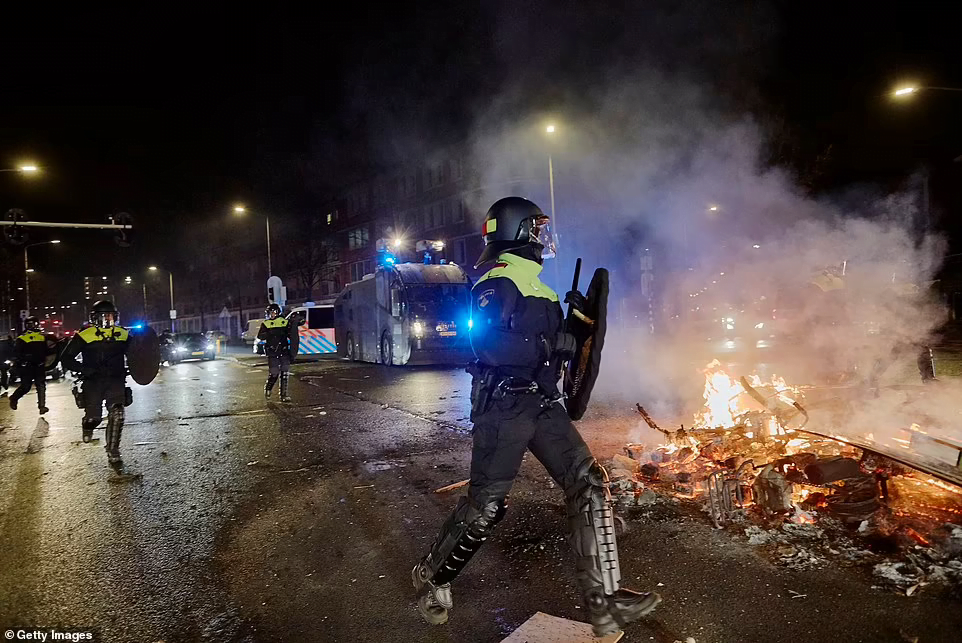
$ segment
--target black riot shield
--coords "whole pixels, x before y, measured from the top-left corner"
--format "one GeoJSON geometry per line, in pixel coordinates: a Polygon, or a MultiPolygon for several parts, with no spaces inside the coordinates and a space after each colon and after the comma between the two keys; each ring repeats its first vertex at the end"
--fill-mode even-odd
{"type": "Polygon", "coordinates": [[[45,360],[45,371],[50,371],[55,368],[59,360],[62,350],[66,343],[62,342],[52,335],[45,335],[46,348],[47,348],[45,360]]]}
{"type": "Polygon", "coordinates": [[[161,358],[160,341],[155,331],[149,325],[139,329],[130,329],[127,350],[127,365],[131,378],[139,385],[149,385],[159,372],[161,358]]]}
{"type": "Polygon", "coordinates": [[[293,318],[289,324],[288,327],[290,346],[290,356],[292,361],[297,357],[299,350],[299,345],[300,339],[299,330],[300,324],[297,323],[298,319],[297,316],[293,316],[293,318]]]}
{"type": "Polygon", "coordinates": [[[581,419],[587,408],[591,393],[600,370],[601,355],[604,344],[606,329],[607,303],[609,290],[608,273],[607,269],[597,268],[585,295],[586,304],[584,314],[579,314],[574,310],[567,321],[567,330],[576,337],[577,351],[566,369],[563,386],[566,397],[566,406],[569,417],[573,420],[581,419]]]}

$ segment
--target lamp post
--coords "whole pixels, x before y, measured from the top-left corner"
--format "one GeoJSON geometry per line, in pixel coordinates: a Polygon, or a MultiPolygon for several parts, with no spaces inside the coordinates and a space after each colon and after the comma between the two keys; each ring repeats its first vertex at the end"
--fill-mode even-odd
{"type": "MultiPolygon", "coordinates": [[[[554,182],[553,175],[553,164],[552,155],[549,149],[548,159],[549,179],[550,205],[553,235],[555,236],[555,242],[557,247],[558,228],[555,211],[554,182]]],[[[556,129],[554,124],[549,124],[546,128],[546,133],[550,135],[555,133],[556,129]]]]}
{"type": "MultiPolygon", "coordinates": [[[[908,85],[896,89],[892,94],[893,98],[901,100],[923,91],[935,91],[962,92],[962,88],[934,86],[922,86],[908,85]]],[[[921,196],[923,217],[922,227],[927,231],[931,225],[930,197],[929,190],[929,172],[927,168],[922,172],[922,192],[921,196]]]]}
{"type": "MultiPolygon", "coordinates": [[[[271,240],[269,218],[265,213],[264,217],[266,226],[267,256],[268,278],[273,276],[271,258],[271,240]]],[[[233,212],[238,215],[243,215],[247,213],[247,209],[244,205],[238,204],[233,207],[233,212]]]]}
{"type": "MultiPolygon", "coordinates": [[[[172,271],[169,271],[169,284],[170,306],[170,311],[173,313],[176,309],[174,305],[174,294],[173,275],[172,271]]],[[[144,284],[145,319],[145,323],[147,322],[146,317],[146,281],[144,284]]],[[[155,272],[159,270],[157,266],[152,265],[148,267],[148,271],[155,272]]],[[[171,319],[171,332],[174,332],[175,320],[172,316],[171,319]]]]}
{"type": "MultiPolygon", "coordinates": [[[[555,208],[554,184],[553,171],[553,157],[549,146],[548,159],[549,181],[551,230],[556,252],[557,252],[560,245],[559,230],[555,208]]],[[[560,270],[557,257],[553,263],[554,287],[561,288],[560,275],[560,270]]],[[[550,137],[554,135],[556,128],[554,124],[548,124],[545,129],[546,134],[550,137]]]]}
{"type": "Polygon", "coordinates": [[[25,291],[25,308],[28,317],[30,314],[30,305],[29,282],[29,274],[35,270],[29,267],[28,250],[31,247],[50,244],[59,244],[61,240],[52,240],[48,241],[38,242],[25,245],[24,249],[25,291]]]}

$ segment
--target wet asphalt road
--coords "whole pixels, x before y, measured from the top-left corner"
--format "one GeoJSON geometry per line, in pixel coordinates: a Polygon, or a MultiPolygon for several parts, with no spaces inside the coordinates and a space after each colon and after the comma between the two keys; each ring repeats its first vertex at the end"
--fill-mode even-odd
{"type": "MultiPolygon", "coordinates": [[[[129,470],[140,475],[118,478],[107,467],[102,443],[81,445],[78,410],[65,383],[48,389],[49,426],[39,423],[33,394],[24,399],[16,413],[0,405],[0,625],[96,626],[103,641],[499,641],[538,610],[579,620],[564,534],[563,499],[536,461],[528,457],[511,497],[510,511],[493,539],[458,580],[451,622],[442,628],[423,625],[414,609],[409,573],[460,493],[434,494],[436,488],[466,478],[470,440],[467,418],[468,375],[453,369],[396,369],[331,361],[296,365],[292,405],[265,404],[261,392],[266,369],[256,360],[184,363],[164,371],[151,387],[135,387],[122,447],[129,470]]],[[[631,626],[625,640],[770,641],[899,641],[914,635],[921,641],[956,640],[962,621],[956,600],[924,592],[911,598],[872,588],[870,580],[846,569],[789,570],[770,564],[735,534],[713,530],[697,510],[664,506],[641,514],[627,514],[628,531],[620,540],[624,578],[634,588],[657,587],[666,599],[652,621],[631,626]],[[806,595],[795,601],[788,590],[806,595]]],[[[607,408],[613,418],[583,421],[583,432],[598,456],[615,453],[637,421],[629,413],[607,408]]]]}

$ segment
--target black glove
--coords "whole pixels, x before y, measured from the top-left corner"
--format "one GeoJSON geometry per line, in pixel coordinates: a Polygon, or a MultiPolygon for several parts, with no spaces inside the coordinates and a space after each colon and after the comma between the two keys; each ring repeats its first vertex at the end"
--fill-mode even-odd
{"type": "Polygon", "coordinates": [[[564,300],[565,303],[570,303],[574,309],[583,313],[586,306],[586,301],[584,295],[577,290],[573,290],[566,293],[564,300]]]}
{"type": "Polygon", "coordinates": [[[559,332],[556,337],[552,356],[565,360],[573,357],[577,349],[575,337],[571,333],[559,332]]]}

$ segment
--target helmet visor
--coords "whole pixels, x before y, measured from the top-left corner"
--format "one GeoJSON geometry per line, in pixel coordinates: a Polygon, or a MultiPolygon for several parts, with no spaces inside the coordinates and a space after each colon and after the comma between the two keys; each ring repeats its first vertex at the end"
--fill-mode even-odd
{"type": "Polygon", "coordinates": [[[542,247],[542,259],[554,258],[556,255],[556,242],[552,232],[549,217],[545,216],[535,217],[532,222],[530,232],[530,241],[539,243],[542,247]]]}
{"type": "Polygon", "coordinates": [[[111,312],[96,312],[91,315],[91,320],[94,325],[103,328],[107,328],[115,326],[118,322],[118,317],[117,313],[111,312]]]}

